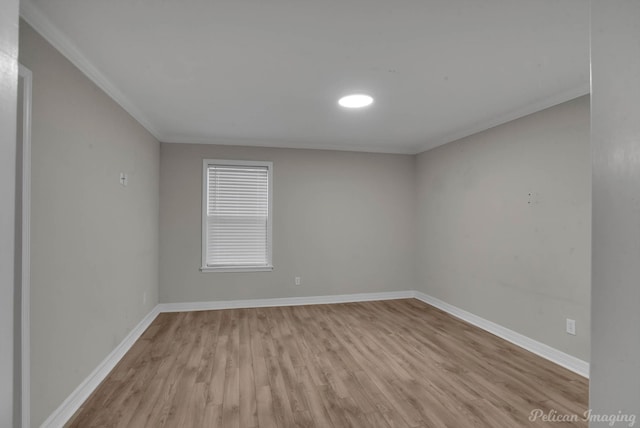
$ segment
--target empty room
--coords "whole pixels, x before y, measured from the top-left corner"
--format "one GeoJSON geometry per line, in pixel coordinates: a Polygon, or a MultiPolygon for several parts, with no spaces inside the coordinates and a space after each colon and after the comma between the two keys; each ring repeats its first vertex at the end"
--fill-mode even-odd
{"type": "Polygon", "coordinates": [[[328,427],[632,427],[640,423],[640,286],[640,57],[640,4],[637,0],[481,1],[464,0],[300,2],[290,1],[155,1],[3,0],[2,63],[2,230],[1,427],[328,427]]]}

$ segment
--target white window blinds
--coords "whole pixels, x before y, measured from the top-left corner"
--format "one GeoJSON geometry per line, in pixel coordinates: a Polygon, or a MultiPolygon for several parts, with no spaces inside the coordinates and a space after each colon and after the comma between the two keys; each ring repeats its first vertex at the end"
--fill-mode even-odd
{"type": "Polygon", "coordinates": [[[205,161],[205,179],[206,191],[204,231],[205,253],[204,268],[265,268],[271,266],[270,229],[270,190],[271,164],[264,162],[205,161]]]}

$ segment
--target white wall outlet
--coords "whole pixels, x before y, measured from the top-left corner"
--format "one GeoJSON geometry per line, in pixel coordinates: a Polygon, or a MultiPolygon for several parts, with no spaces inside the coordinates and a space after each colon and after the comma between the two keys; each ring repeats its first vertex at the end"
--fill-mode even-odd
{"type": "Polygon", "coordinates": [[[125,187],[128,185],[128,176],[126,173],[122,172],[120,174],[120,184],[125,187]]]}
{"type": "Polygon", "coordinates": [[[567,333],[572,335],[576,335],[576,324],[575,320],[567,318],[566,321],[566,331],[567,333]]]}
{"type": "Polygon", "coordinates": [[[301,284],[301,277],[297,277],[296,275],[295,280],[295,284],[296,286],[300,286],[301,284]]]}

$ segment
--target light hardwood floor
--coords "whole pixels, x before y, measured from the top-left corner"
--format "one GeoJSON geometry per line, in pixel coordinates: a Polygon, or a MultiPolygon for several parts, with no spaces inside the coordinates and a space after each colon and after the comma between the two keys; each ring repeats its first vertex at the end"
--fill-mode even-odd
{"type": "Polygon", "coordinates": [[[582,415],[587,408],[588,380],[417,300],[403,300],[326,305],[226,310],[160,314],[112,372],[67,425],[71,427],[297,427],[463,427],[588,426],[582,421],[570,424],[532,422],[527,418],[533,409],[565,415],[582,415]]]}

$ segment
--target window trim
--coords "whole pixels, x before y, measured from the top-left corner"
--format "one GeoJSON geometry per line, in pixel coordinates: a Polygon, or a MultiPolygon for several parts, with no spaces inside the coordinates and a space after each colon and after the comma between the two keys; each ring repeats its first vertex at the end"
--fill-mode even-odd
{"type": "Polygon", "coordinates": [[[201,227],[201,264],[200,271],[205,272],[267,272],[273,270],[272,250],[273,246],[272,233],[273,205],[272,201],[273,197],[273,162],[263,161],[236,160],[220,159],[203,159],[202,179],[201,214],[202,218],[201,227]],[[268,264],[265,266],[243,266],[239,267],[231,266],[223,266],[213,267],[207,265],[207,238],[206,234],[207,228],[208,167],[211,165],[253,166],[258,166],[267,167],[268,179],[268,208],[267,231],[267,258],[268,264]]]}

